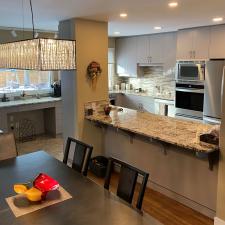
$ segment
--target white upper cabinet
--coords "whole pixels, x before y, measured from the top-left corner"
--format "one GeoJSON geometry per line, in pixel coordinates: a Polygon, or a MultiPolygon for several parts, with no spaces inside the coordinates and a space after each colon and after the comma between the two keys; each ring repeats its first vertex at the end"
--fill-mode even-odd
{"type": "Polygon", "coordinates": [[[138,36],[137,39],[137,63],[141,64],[145,64],[149,63],[150,42],[149,37],[149,36],[138,36]]]}
{"type": "Polygon", "coordinates": [[[209,54],[209,58],[216,59],[217,57],[217,59],[221,58],[225,58],[225,25],[217,25],[219,26],[215,26],[211,27],[210,37],[211,41],[210,40],[209,54]]]}
{"type": "Polygon", "coordinates": [[[163,63],[163,44],[162,46],[163,40],[163,35],[161,34],[154,34],[156,35],[141,36],[137,37],[137,63],[142,64],[154,64],[163,63]]]}
{"type": "Polygon", "coordinates": [[[174,68],[176,64],[176,50],[177,40],[177,36],[176,32],[173,32],[169,33],[165,33],[164,36],[164,48],[163,52],[164,58],[164,70],[165,72],[169,70],[174,69],[174,68]]]}
{"type": "Polygon", "coordinates": [[[115,50],[116,56],[116,62],[117,70],[117,74],[122,75],[120,74],[125,74],[126,72],[126,53],[127,55],[126,50],[127,52],[126,47],[126,42],[125,38],[120,38],[122,39],[116,39],[116,52],[115,50]]]}
{"type": "Polygon", "coordinates": [[[210,28],[208,27],[205,27],[201,28],[193,29],[193,56],[195,60],[209,59],[209,52],[210,34],[210,28]]]}
{"type": "Polygon", "coordinates": [[[209,58],[209,48],[210,32],[210,28],[208,27],[204,27],[202,28],[198,28],[183,30],[178,31],[177,40],[177,60],[204,60],[209,58]]]}
{"type": "Polygon", "coordinates": [[[164,56],[163,52],[164,46],[164,34],[155,34],[150,36],[150,56],[149,54],[150,59],[150,63],[157,64],[162,64],[164,61],[164,56]]]}
{"type": "Polygon", "coordinates": [[[130,37],[128,38],[120,38],[116,40],[116,61],[117,73],[119,76],[123,76],[136,77],[137,75],[137,61],[136,63],[137,48],[136,37],[130,37]]]}
{"type": "Polygon", "coordinates": [[[177,41],[177,60],[184,60],[192,58],[192,54],[193,40],[193,34],[191,30],[180,30],[179,32],[178,30],[177,41]]]}
{"type": "Polygon", "coordinates": [[[137,75],[137,64],[154,64],[164,66],[165,70],[173,69],[175,65],[176,61],[176,35],[175,31],[170,33],[166,33],[160,34],[149,35],[134,37],[120,38],[116,39],[116,59],[117,73],[119,76],[123,76],[136,77],[137,75]]]}

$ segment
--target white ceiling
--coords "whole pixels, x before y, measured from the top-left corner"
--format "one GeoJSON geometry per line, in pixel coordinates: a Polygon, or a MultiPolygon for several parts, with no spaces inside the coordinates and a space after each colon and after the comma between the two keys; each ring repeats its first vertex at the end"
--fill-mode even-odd
{"type": "MultiPolygon", "coordinates": [[[[59,21],[75,17],[80,17],[90,19],[108,21],[109,23],[109,35],[113,36],[115,31],[119,31],[121,36],[136,35],[151,33],[155,32],[153,28],[155,26],[163,26],[161,32],[173,31],[182,28],[210,25],[214,24],[211,19],[214,17],[220,16],[225,18],[225,0],[177,0],[179,4],[178,8],[170,9],[168,5],[169,0],[33,0],[33,4],[35,23],[36,29],[57,30],[58,23],[59,21]],[[119,15],[122,11],[128,13],[128,17],[125,19],[120,18],[119,15]]],[[[0,0],[0,26],[8,27],[31,28],[31,23],[29,7],[29,0],[0,0]],[[23,11],[22,2],[25,6],[23,11]],[[23,14],[24,16],[24,26],[23,23],[23,14]]]]}

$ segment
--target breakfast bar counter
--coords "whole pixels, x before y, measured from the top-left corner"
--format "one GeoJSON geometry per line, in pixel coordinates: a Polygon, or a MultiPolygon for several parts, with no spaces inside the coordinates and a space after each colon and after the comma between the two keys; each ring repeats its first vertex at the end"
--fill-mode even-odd
{"type": "Polygon", "coordinates": [[[219,148],[217,145],[207,144],[199,141],[200,134],[208,132],[214,126],[197,122],[162,116],[145,112],[141,112],[125,108],[113,107],[109,116],[105,115],[103,110],[96,106],[97,110],[93,110],[93,115],[85,115],[86,123],[100,129],[103,138],[102,147],[102,154],[108,157],[111,156],[127,162],[149,173],[150,177],[147,185],[151,188],[164,194],[212,218],[215,216],[217,187],[219,148]]]}
{"type": "Polygon", "coordinates": [[[199,134],[209,131],[212,127],[212,125],[207,125],[202,123],[162,116],[144,112],[140,112],[135,110],[124,108],[119,112],[117,108],[113,108],[109,116],[104,116],[106,115],[100,113],[89,116],[86,116],[86,119],[107,125],[133,133],[157,140],[183,148],[194,151],[204,153],[209,153],[218,150],[218,146],[210,144],[203,143],[199,141],[199,134]]]}

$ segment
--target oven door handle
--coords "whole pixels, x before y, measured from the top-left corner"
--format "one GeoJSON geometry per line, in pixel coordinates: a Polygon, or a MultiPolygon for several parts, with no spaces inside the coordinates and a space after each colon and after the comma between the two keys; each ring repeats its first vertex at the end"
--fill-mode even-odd
{"type": "Polygon", "coordinates": [[[176,91],[185,92],[193,93],[197,93],[204,94],[204,89],[195,89],[181,88],[176,88],[176,91]]]}

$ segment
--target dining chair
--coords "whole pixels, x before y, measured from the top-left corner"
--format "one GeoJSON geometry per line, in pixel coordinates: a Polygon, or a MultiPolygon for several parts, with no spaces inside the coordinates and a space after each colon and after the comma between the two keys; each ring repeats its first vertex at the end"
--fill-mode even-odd
{"type": "Polygon", "coordinates": [[[141,184],[137,202],[135,207],[141,211],[143,199],[148,179],[149,175],[149,174],[124,162],[117,159],[111,157],[109,160],[106,174],[104,188],[108,190],[109,190],[110,181],[112,172],[115,165],[119,165],[120,167],[120,173],[118,185],[117,190],[117,196],[118,196],[130,204],[132,204],[135,188],[137,181],[138,175],[142,175],[142,182],[141,184]]]}
{"type": "Polygon", "coordinates": [[[93,148],[93,147],[87,144],[75,139],[71,137],[68,137],[64,154],[63,163],[67,165],[69,153],[71,148],[71,143],[74,143],[75,145],[73,156],[72,164],[72,168],[85,176],[87,176],[88,169],[89,163],[91,156],[93,148]]]}
{"type": "Polygon", "coordinates": [[[5,133],[0,135],[0,160],[3,160],[16,157],[18,154],[15,141],[14,134],[12,133],[5,133]]]}

